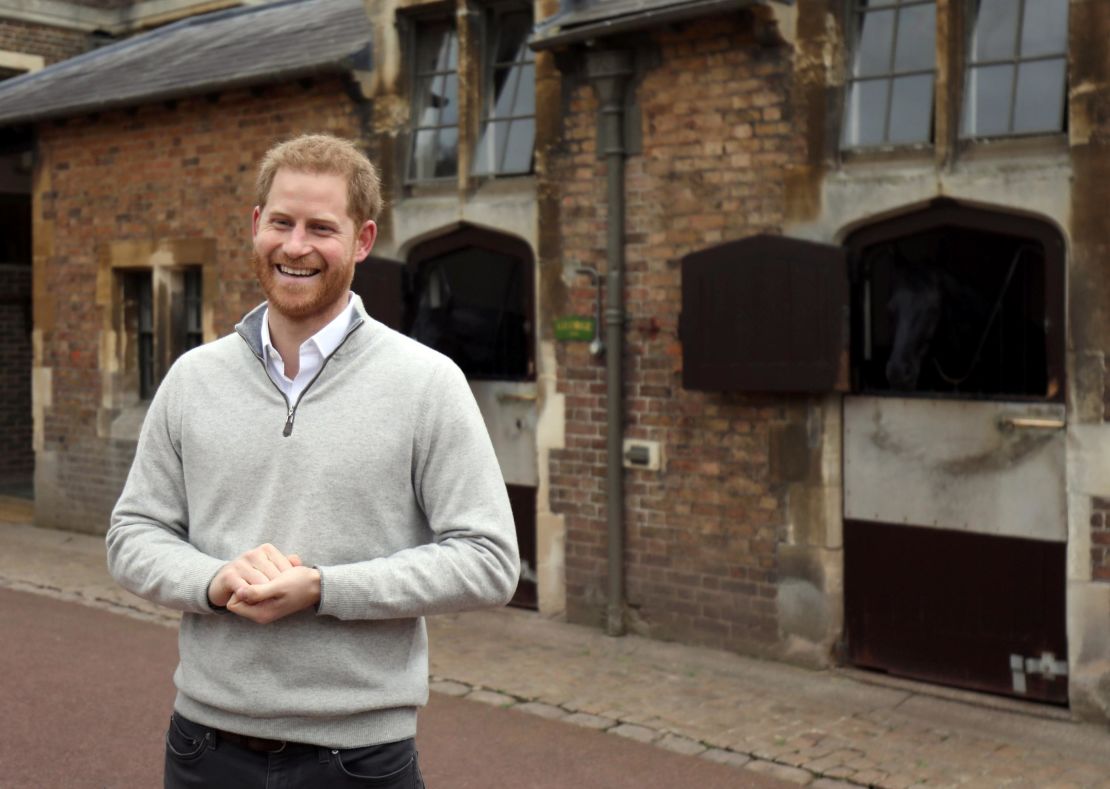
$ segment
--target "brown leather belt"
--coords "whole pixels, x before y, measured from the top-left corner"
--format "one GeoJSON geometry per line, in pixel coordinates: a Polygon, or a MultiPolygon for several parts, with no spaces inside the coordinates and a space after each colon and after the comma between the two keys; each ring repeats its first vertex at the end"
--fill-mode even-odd
{"type": "Polygon", "coordinates": [[[280,740],[250,736],[215,729],[211,731],[221,740],[255,752],[277,753],[294,748],[309,748],[314,746],[280,740]]]}

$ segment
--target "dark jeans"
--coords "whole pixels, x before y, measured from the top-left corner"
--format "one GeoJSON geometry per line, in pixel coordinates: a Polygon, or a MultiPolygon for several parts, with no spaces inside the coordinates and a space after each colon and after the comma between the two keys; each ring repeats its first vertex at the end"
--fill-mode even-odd
{"type": "Polygon", "coordinates": [[[339,789],[343,787],[374,787],[378,789],[424,789],[413,739],[366,747],[341,750],[302,744],[290,744],[278,751],[255,751],[221,739],[217,732],[187,719],[175,711],[166,734],[164,789],[184,789],[189,786],[207,789],[339,789]]]}

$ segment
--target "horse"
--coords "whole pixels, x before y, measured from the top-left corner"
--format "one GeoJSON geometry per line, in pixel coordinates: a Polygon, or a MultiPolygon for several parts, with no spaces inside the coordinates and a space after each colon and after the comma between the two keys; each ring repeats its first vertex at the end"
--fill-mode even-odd
{"type": "Polygon", "coordinates": [[[884,370],[891,390],[907,392],[920,390],[988,394],[1046,394],[1043,319],[1039,324],[1022,313],[1018,292],[1011,289],[1017,269],[1030,248],[1018,247],[1010,258],[1000,260],[992,267],[981,267],[975,279],[970,272],[942,265],[939,261],[910,260],[893,249],[881,250],[872,262],[889,266],[889,297],[886,305],[892,328],[891,350],[884,370]]]}
{"type": "Polygon", "coordinates": [[[893,329],[893,341],[885,369],[887,381],[894,391],[916,391],[921,381],[924,366],[928,364],[928,382],[935,387],[957,389],[980,371],[982,352],[995,320],[989,305],[978,290],[963,282],[943,267],[927,261],[912,261],[892,251],[888,259],[890,266],[890,294],[886,305],[893,329]]]}
{"type": "Polygon", "coordinates": [[[890,294],[886,307],[893,325],[893,342],[885,370],[887,381],[895,391],[912,391],[916,389],[923,360],[928,352],[940,320],[943,297],[938,270],[934,267],[910,261],[890,254],[890,294]]]}

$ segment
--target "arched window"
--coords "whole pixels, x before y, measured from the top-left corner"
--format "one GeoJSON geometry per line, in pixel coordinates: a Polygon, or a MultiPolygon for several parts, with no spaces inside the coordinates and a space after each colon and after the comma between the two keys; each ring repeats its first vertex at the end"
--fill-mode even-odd
{"type": "Polygon", "coordinates": [[[1060,234],[1045,222],[938,201],[929,209],[871,225],[853,234],[848,240],[853,286],[853,326],[854,390],[862,392],[916,393],[939,396],[1062,400],[1064,380],[1064,245],[1060,234]]]}
{"type": "Polygon", "coordinates": [[[455,231],[420,244],[410,252],[408,264],[413,277],[408,314],[404,330],[414,338],[452,358],[470,379],[531,380],[535,374],[533,351],[533,256],[527,244],[512,237],[470,226],[464,226],[455,231]]]}

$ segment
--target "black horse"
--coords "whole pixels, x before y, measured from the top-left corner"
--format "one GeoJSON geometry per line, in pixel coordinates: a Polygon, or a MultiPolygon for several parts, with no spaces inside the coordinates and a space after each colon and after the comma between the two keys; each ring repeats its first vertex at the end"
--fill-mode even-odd
{"type": "Polygon", "coordinates": [[[1031,319],[1020,287],[1013,284],[1029,248],[1020,247],[992,266],[982,262],[974,268],[947,266],[932,260],[910,260],[892,248],[879,252],[871,265],[885,266],[889,274],[889,297],[886,304],[891,328],[891,345],[885,368],[886,379],[892,390],[989,395],[1008,394],[1045,394],[1044,322],[1031,319]]]}

